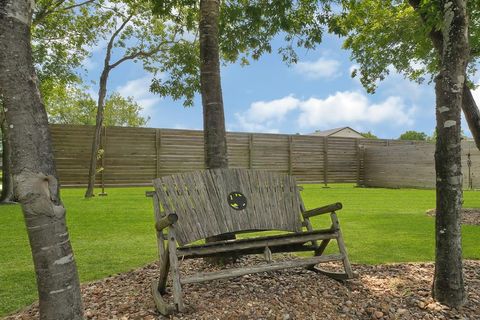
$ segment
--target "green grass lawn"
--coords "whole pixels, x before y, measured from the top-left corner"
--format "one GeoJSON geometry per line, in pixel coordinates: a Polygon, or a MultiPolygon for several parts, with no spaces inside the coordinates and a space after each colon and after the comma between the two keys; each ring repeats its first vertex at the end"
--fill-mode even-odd
{"type": "MultiPolygon", "coordinates": [[[[349,254],[352,262],[373,264],[395,262],[432,261],[434,256],[434,219],[425,215],[425,210],[435,207],[435,191],[428,190],[400,189],[402,190],[356,188],[348,184],[337,184],[325,189],[318,185],[306,185],[303,196],[307,209],[339,201],[345,206],[338,214],[349,254]]],[[[108,190],[108,197],[97,197],[89,200],[83,199],[83,189],[67,189],[62,191],[62,196],[66,206],[69,229],[82,283],[141,266],[156,259],[156,240],[154,235],[151,199],[144,197],[145,188],[113,188],[108,190]]],[[[0,206],[0,316],[4,315],[29,304],[37,298],[36,287],[28,240],[19,206],[0,206]]],[[[480,226],[463,226],[464,257],[470,259],[480,259],[480,226]]],[[[480,207],[480,191],[465,191],[465,207],[480,207]]],[[[315,226],[328,226],[328,216],[313,219],[315,226]]]]}

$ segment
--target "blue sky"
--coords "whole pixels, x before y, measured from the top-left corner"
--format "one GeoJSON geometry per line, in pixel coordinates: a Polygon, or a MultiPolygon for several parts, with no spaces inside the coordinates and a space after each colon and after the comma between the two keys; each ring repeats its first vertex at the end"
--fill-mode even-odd
{"type": "MultiPolygon", "coordinates": [[[[322,44],[315,50],[299,50],[299,64],[288,67],[277,54],[266,55],[245,67],[235,64],[222,67],[222,83],[227,130],[231,131],[248,132],[296,133],[307,134],[315,131],[345,126],[349,126],[361,132],[370,131],[382,138],[396,138],[407,130],[422,131],[431,135],[435,126],[435,99],[433,85],[425,84],[419,85],[404,79],[400,74],[393,74],[380,83],[375,94],[367,94],[357,79],[350,78],[350,69],[355,66],[355,62],[350,60],[348,51],[341,49],[342,40],[333,36],[326,35],[322,44]]],[[[184,108],[181,102],[161,98],[149,92],[151,76],[143,70],[141,64],[127,62],[113,70],[110,77],[108,87],[109,92],[117,91],[126,96],[133,96],[144,109],[143,114],[150,117],[147,127],[164,128],[202,129],[202,109],[200,96],[196,97],[194,107],[184,108]]],[[[103,59],[101,47],[98,47],[86,64],[89,79],[98,79],[103,59]]],[[[480,90],[476,90],[475,95],[480,102],[480,90]]],[[[463,121],[465,134],[470,135],[463,121]]]]}

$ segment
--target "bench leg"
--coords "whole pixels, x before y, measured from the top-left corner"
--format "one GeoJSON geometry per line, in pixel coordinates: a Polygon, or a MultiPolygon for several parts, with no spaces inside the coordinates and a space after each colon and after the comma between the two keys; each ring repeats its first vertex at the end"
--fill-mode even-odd
{"type": "Polygon", "coordinates": [[[169,250],[168,245],[160,261],[160,273],[158,281],[158,292],[162,295],[166,293],[166,284],[168,276],[170,265],[169,250]]]}
{"type": "MultiPolygon", "coordinates": [[[[336,231],[338,235],[336,239],[339,250],[342,257],[342,261],[344,269],[344,273],[332,272],[323,270],[318,268],[314,266],[310,266],[309,269],[326,275],[334,279],[339,280],[345,280],[353,278],[354,276],[349,260],[342,234],[339,225],[338,219],[335,212],[331,212],[332,229],[336,231]]],[[[323,253],[331,239],[326,239],[321,242],[319,247],[315,251],[315,256],[319,256],[323,253]]]]}
{"type": "Polygon", "coordinates": [[[343,260],[344,269],[346,274],[348,278],[349,279],[354,277],[354,275],[349,261],[347,252],[343,238],[342,233],[340,229],[338,219],[336,213],[333,212],[331,215],[332,224],[335,229],[337,230],[338,236],[337,241],[338,247],[340,252],[343,257],[342,262],[343,260]]]}
{"type": "Polygon", "coordinates": [[[167,316],[175,312],[175,307],[171,304],[167,303],[163,298],[161,293],[159,291],[159,281],[155,279],[152,283],[152,292],[156,308],[162,315],[167,316]]]}
{"type": "Polygon", "coordinates": [[[184,312],[185,308],[183,303],[182,290],[180,279],[178,260],[176,253],[176,243],[175,232],[173,228],[169,228],[169,236],[168,243],[171,271],[172,271],[173,293],[174,302],[176,306],[176,309],[180,312],[184,312]]]}

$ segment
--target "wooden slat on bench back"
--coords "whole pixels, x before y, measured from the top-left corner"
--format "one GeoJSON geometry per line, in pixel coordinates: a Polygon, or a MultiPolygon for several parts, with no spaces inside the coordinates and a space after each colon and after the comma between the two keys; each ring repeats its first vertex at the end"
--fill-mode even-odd
{"type": "Polygon", "coordinates": [[[178,244],[184,245],[194,241],[225,233],[248,230],[282,230],[296,232],[301,230],[300,206],[296,182],[293,177],[277,173],[245,169],[218,169],[192,172],[155,179],[154,186],[164,211],[168,213],[175,212],[178,216],[178,220],[175,224],[178,244]],[[228,195],[233,192],[240,192],[247,198],[247,207],[242,210],[235,210],[228,205],[228,195]]]}

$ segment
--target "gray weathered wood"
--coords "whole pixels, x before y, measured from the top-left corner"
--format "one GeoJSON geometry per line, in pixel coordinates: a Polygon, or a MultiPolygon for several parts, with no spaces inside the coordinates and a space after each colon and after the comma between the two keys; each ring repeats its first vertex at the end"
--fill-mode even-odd
{"type": "Polygon", "coordinates": [[[328,262],[342,259],[340,255],[329,255],[327,256],[322,256],[309,258],[284,261],[262,265],[240,268],[230,269],[214,272],[202,273],[198,273],[192,276],[182,279],[181,282],[183,284],[196,283],[214,280],[237,277],[249,274],[263,272],[279,270],[290,268],[302,267],[320,263],[321,262],[328,262]]]}
{"type": "Polygon", "coordinates": [[[158,220],[157,221],[155,225],[156,229],[158,232],[162,232],[162,230],[168,227],[174,223],[178,220],[178,216],[174,213],[171,213],[163,217],[158,220]]]}
{"type": "Polygon", "coordinates": [[[259,248],[280,246],[292,244],[300,244],[316,240],[320,240],[332,238],[337,238],[337,233],[330,230],[317,230],[315,231],[282,235],[278,235],[248,239],[240,239],[234,242],[230,241],[222,241],[203,245],[182,247],[177,249],[177,253],[180,257],[181,255],[208,254],[218,252],[224,252],[247,249],[259,248]]]}
{"type": "Polygon", "coordinates": [[[340,229],[339,222],[336,213],[332,213],[331,216],[332,223],[332,227],[337,233],[338,234],[337,238],[337,242],[339,250],[342,256],[342,259],[346,275],[350,278],[353,278],[353,272],[349,261],[347,252],[342,233],[340,229]]]}
{"type": "Polygon", "coordinates": [[[311,268],[318,263],[337,260],[343,262],[345,273],[329,273],[319,269],[314,271],[322,272],[338,279],[347,279],[353,276],[335,212],[343,207],[338,203],[306,211],[295,179],[287,175],[256,170],[240,169],[216,169],[175,175],[154,180],[155,192],[146,192],[147,196],[153,197],[160,262],[160,278],[155,284],[154,298],[158,309],[163,315],[171,311],[161,296],[165,292],[167,275],[169,271],[172,276],[173,294],[176,310],[183,311],[182,284],[193,283],[240,276],[245,274],[299,267],[311,268]],[[268,264],[213,272],[201,273],[188,277],[180,277],[178,259],[228,256],[226,255],[263,254],[268,264]],[[197,240],[220,234],[234,232],[245,233],[266,230],[286,230],[291,232],[280,234],[219,241],[202,244],[191,244],[197,240]],[[290,261],[272,262],[274,252],[314,251],[315,257],[290,261]],[[329,229],[314,230],[309,218],[323,213],[331,213],[332,225],[329,229]],[[247,200],[247,206],[236,211],[228,202],[230,193],[243,194],[247,200]],[[323,255],[324,251],[330,240],[337,240],[340,254],[323,255]],[[168,227],[168,247],[164,246],[165,237],[161,231],[168,227]],[[308,231],[302,231],[303,225],[308,231]],[[318,239],[323,242],[318,246],[318,239]]]}
{"type": "Polygon", "coordinates": [[[334,212],[334,211],[342,209],[342,204],[340,203],[335,203],[329,205],[310,210],[304,212],[303,215],[304,218],[311,218],[311,217],[327,213],[334,212]]]}
{"type": "Polygon", "coordinates": [[[155,144],[156,164],[156,172],[155,177],[158,178],[160,177],[161,171],[161,131],[160,129],[156,129],[155,132],[155,144]]]}
{"type": "Polygon", "coordinates": [[[176,308],[179,312],[183,312],[185,308],[184,307],[182,296],[182,290],[180,278],[180,274],[178,262],[178,259],[175,253],[176,252],[175,229],[170,227],[168,237],[168,250],[170,262],[172,273],[173,295],[174,301],[176,308]]]}
{"type": "Polygon", "coordinates": [[[272,253],[269,247],[267,247],[269,246],[265,247],[264,251],[264,255],[265,259],[268,263],[272,262],[272,253]]]}
{"type": "Polygon", "coordinates": [[[169,315],[175,312],[175,307],[164,300],[161,294],[158,290],[159,285],[158,280],[153,280],[151,286],[152,294],[154,298],[155,305],[157,309],[161,314],[165,315],[169,315]]]}
{"type": "Polygon", "coordinates": [[[300,231],[302,226],[300,207],[296,193],[296,181],[292,177],[271,172],[241,169],[218,169],[214,170],[197,171],[154,180],[154,185],[158,196],[166,212],[178,214],[178,221],[175,225],[179,244],[184,245],[202,239],[222,234],[245,230],[281,230],[295,232],[300,231]],[[233,192],[240,192],[247,198],[247,207],[243,210],[235,210],[229,206],[228,201],[229,194],[233,192]]]}

